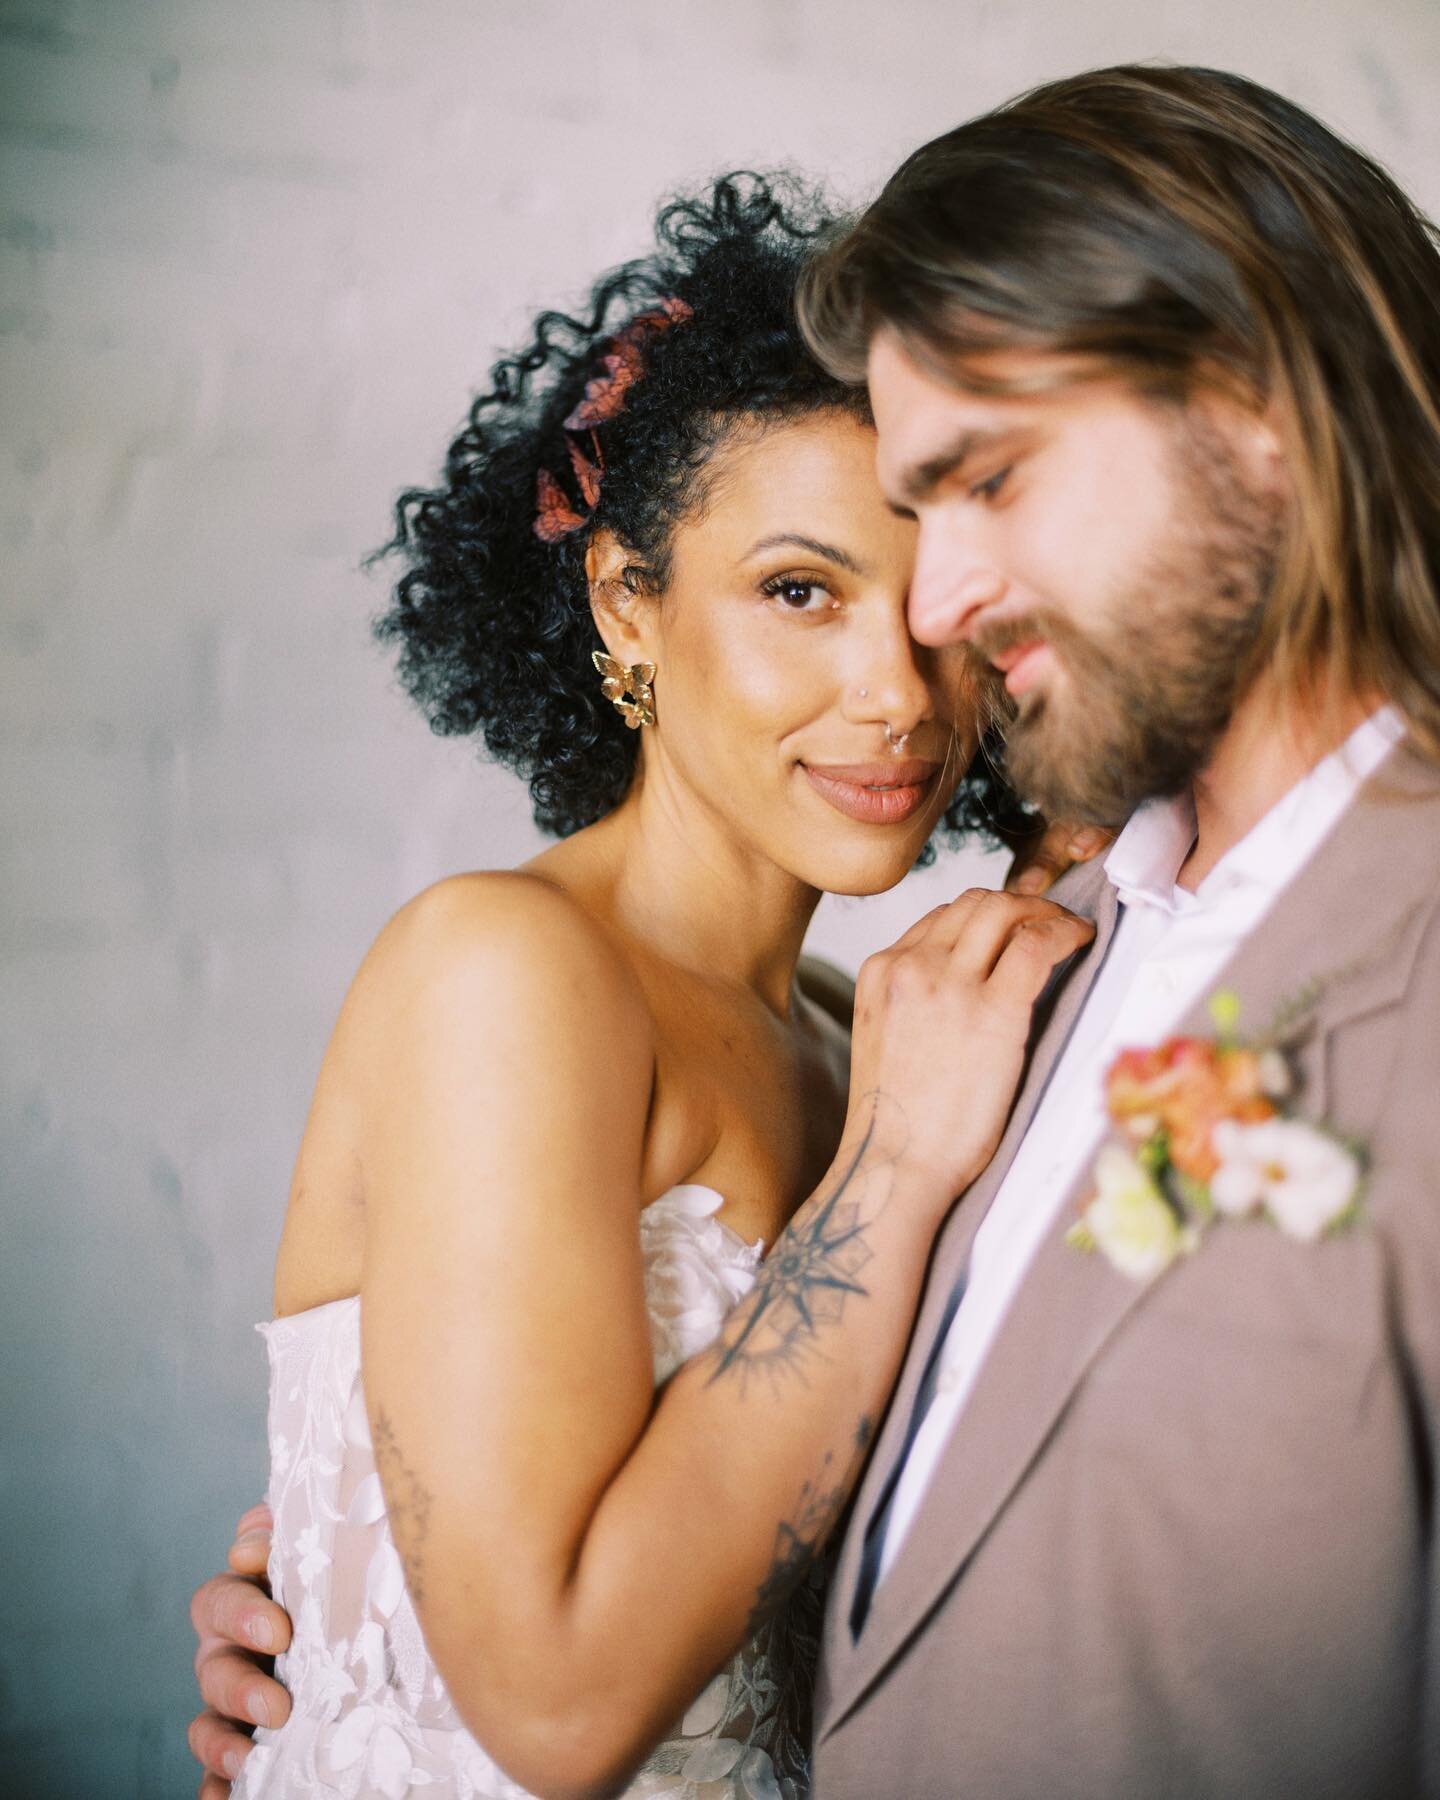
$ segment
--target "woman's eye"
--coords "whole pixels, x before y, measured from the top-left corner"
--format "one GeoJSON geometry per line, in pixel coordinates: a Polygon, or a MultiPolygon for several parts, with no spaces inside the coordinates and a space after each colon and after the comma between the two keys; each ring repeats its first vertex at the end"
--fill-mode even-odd
{"type": "Polygon", "coordinates": [[[991,499],[998,494],[1011,472],[1011,467],[1007,465],[986,480],[973,486],[970,491],[972,498],[991,499]]]}
{"type": "Polygon", "coordinates": [[[826,589],[816,582],[799,578],[785,577],[766,583],[764,591],[779,602],[783,609],[798,612],[816,611],[838,605],[826,589]]]}

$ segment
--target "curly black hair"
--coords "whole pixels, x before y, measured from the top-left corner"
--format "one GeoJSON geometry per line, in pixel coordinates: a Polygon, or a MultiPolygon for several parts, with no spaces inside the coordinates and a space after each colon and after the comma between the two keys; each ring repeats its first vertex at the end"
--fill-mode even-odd
{"type": "MultiPolygon", "coordinates": [[[[575,511],[586,510],[573,479],[564,424],[626,324],[678,298],[692,315],[681,328],[645,332],[643,376],[628,389],[620,415],[597,428],[604,484],[585,525],[612,530],[631,556],[623,577],[633,591],[664,592],[675,526],[704,503],[706,465],[717,446],[742,422],[792,419],[835,408],[869,420],[865,393],[825,373],[802,342],[793,307],[800,272],[816,240],[834,228],[821,196],[790,176],[737,173],[722,177],[703,195],[671,199],[657,214],[655,250],[602,276],[582,318],[551,310],[538,315],[530,345],[496,363],[448,452],[440,485],[403,492],[396,504],[394,536],[375,556],[398,553],[408,565],[374,630],[383,643],[398,643],[401,681],[438,734],[481,734],[490,754],[529,782],[537,825],[561,837],[600,819],[621,801],[633,780],[639,738],[602,695],[590,653],[603,648],[590,612],[584,562],[588,528],[547,543],[536,535],[537,483],[542,468],[567,485],[575,511]]],[[[995,742],[987,739],[943,820],[942,835],[1007,836],[1024,818],[999,774],[995,742]]]]}

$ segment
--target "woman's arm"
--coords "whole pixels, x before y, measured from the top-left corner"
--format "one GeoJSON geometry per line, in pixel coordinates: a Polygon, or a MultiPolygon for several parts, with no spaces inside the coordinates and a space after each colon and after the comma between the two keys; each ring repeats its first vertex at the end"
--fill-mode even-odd
{"type": "Polygon", "coordinates": [[[896,1377],[933,1232],[952,1199],[992,1154],[1019,1076],[1033,1001],[1055,963],[1081,946],[1090,928],[1044,902],[976,892],[931,915],[861,973],[852,1115],[833,1169],[775,1245],[753,1293],[733,1313],[715,1350],[679,1371],[655,1405],[636,1218],[653,1060],[646,1010],[630,975],[597,928],[564,897],[524,877],[487,882],[482,901],[449,883],[400,926],[373,1001],[373,1092],[366,1097],[367,1245],[363,1291],[365,1383],[390,1520],[430,1649],[463,1716],[502,1766],[543,1796],[613,1792],[821,1544],[857,1475],[868,1432],[896,1377]]]}

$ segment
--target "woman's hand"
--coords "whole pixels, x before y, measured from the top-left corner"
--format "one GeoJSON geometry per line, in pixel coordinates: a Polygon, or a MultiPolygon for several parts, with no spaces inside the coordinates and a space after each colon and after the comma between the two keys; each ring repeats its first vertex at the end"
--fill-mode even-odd
{"type": "Polygon", "coordinates": [[[1010,836],[1005,840],[1015,856],[1005,884],[1007,891],[1028,896],[1042,895],[1074,865],[1092,860],[1107,849],[1114,840],[1114,834],[1099,826],[1062,820],[1045,825],[1037,819],[1035,830],[1023,837],[1010,836]]]}
{"type": "Polygon", "coordinates": [[[267,1597],[264,1580],[273,1522],[268,1506],[251,1507],[240,1519],[227,1559],[230,1572],[213,1576],[192,1597],[191,1616],[198,1640],[195,1667],[205,1709],[192,1720],[188,1734],[191,1751],[207,1772],[199,1791],[201,1800],[223,1800],[252,1745],[249,1734],[255,1724],[281,1725],[290,1712],[290,1695],[268,1673],[273,1655],[288,1648],[292,1623],[284,1610],[267,1597]]]}
{"type": "Polygon", "coordinates": [[[998,1146],[1023,1070],[1035,1003],[1056,967],[1092,941],[1094,925],[1047,901],[976,888],[921,918],[892,947],[869,958],[861,967],[857,985],[847,1143],[856,1148],[868,1136],[870,1156],[880,1155],[905,1173],[908,1183],[944,1207],[982,1171],[998,1146]]]}

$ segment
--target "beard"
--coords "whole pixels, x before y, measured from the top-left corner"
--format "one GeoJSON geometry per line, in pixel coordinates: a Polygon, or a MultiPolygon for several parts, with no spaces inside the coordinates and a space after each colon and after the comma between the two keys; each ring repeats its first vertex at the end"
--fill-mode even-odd
{"type": "Polygon", "coordinates": [[[1280,499],[1245,487],[1224,439],[1212,425],[1192,419],[1176,434],[1174,517],[1187,522],[1107,604],[1104,625],[1082,632],[1062,614],[1043,608],[976,634],[973,647],[988,659],[1022,643],[1047,639],[1066,678],[1060,693],[1035,691],[1023,696],[1006,731],[1006,772],[1018,792],[1050,818],[1119,827],[1143,800],[1185,792],[1210,760],[1252,676],[1250,665],[1278,564],[1284,521],[1280,499]]]}

